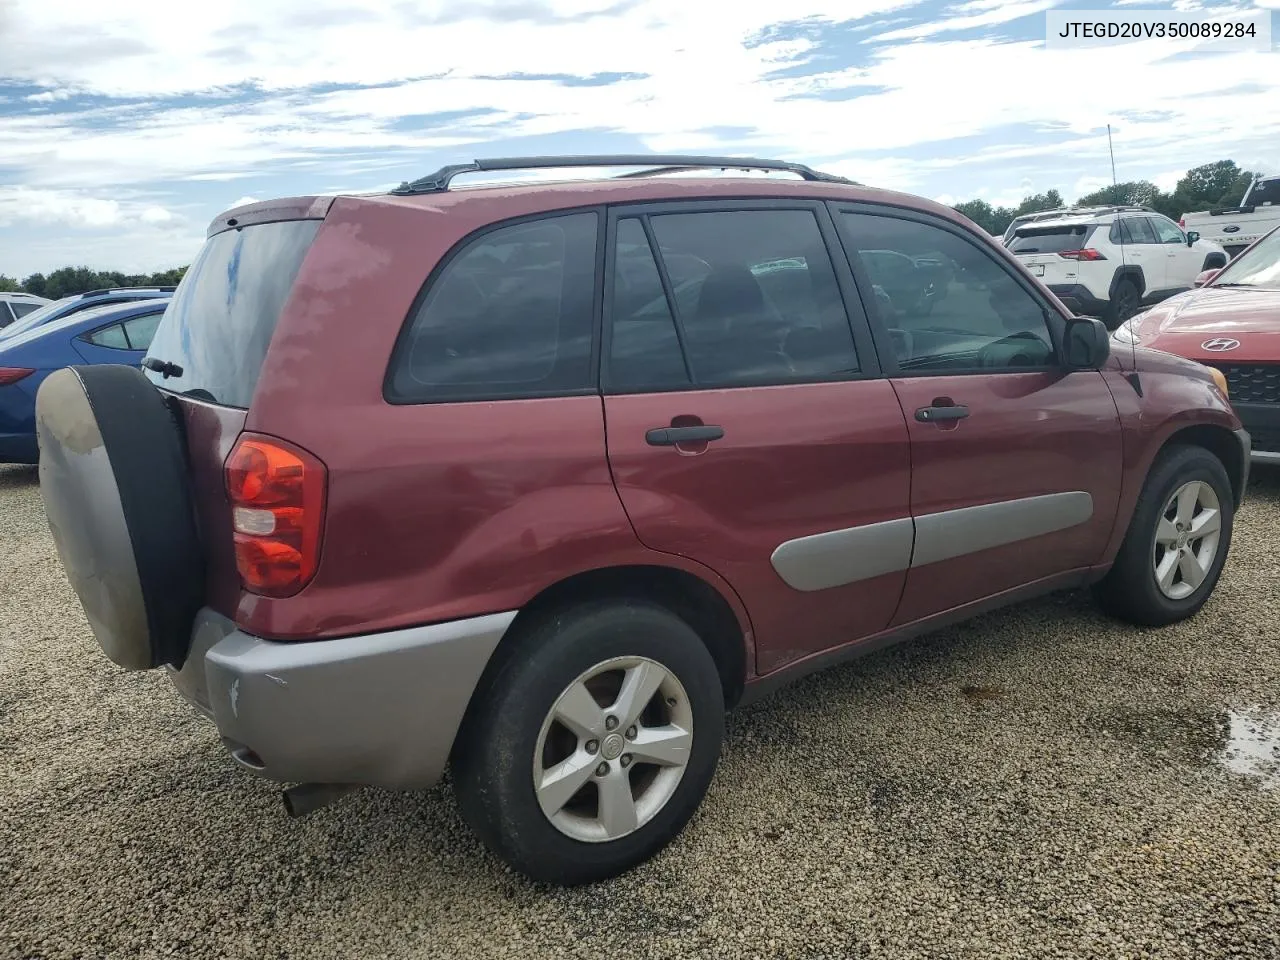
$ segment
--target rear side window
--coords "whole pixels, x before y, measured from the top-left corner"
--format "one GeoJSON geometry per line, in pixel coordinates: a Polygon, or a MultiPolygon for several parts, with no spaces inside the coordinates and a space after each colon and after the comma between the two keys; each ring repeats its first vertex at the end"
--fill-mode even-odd
{"type": "Polygon", "coordinates": [[[570,395],[595,390],[592,360],[598,219],[594,211],[521,222],[489,231],[463,246],[430,283],[426,296],[411,317],[393,356],[387,384],[388,401],[406,403],[570,395]]]}
{"type": "Polygon", "coordinates": [[[1064,251],[1078,250],[1086,246],[1086,237],[1093,230],[1091,226],[1082,224],[1066,227],[1039,228],[1033,227],[1025,227],[1019,230],[1016,237],[1009,246],[1009,251],[1016,254],[1057,253],[1064,251]]]}
{"type": "Polygon", "coordinates": [[[1146,244],[1154,244],[1158,242],[1154,231],[1146,217],[1131,217],[1118,220],[1111,227],[1109,237],[1112,243],[1123,245],[1146,244]]]}
{"type": "Polygon", "coordinates": [[[271,338],[304,258],[321,226],[319,220],[297,220],[253,225],[220,233],[209,238],[177,289],[155,333],[147,355],[182,367],[182,374],[165,378],[149,370],[146,375],[159,387],[222,405],[241,408],[249,406],[271,338]]]}
{"type": "Polygon", "coordinates": [[[9,305],[16,317],[21,318],[32,312],[39,308],[42,304],[31,302],[11,301],[9,305]]]}
{"type": "Polygon", "coordinates": [[[1264,206],[1269,205],[1280,205],[1280,178],[1254,182],[1244,200],[1244,205],[1264,206]]]}
{"type": "Polygon", "coordinates": [[[129,349],[129,344],[124,329],[118,322],[83,335],[84,339],[93,344],[98,346],[115,349],[129,349]]]}
{"type": "Polygon", "coordinates": [[[641,218],[622,219],[618,223],[613,284],[608,386],[616,392],[830,380],[858,373],[859,367],[851,330],[830,256],[815,216],[810,210],[746,210],[652,215],[648,220],[660,259],[656,260],[641,218]]]}

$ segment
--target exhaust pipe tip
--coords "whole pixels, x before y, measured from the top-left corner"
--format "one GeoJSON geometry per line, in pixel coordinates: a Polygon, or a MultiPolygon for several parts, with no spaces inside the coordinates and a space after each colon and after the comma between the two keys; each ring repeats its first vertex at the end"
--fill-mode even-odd
{"type": "Polygon", "coordinates": [[[289,816],[295,818],[304,817],[318,809],[332,803],[358,787],[353,784],[325,784],[307,783],[288,788],[282,791],[282,802],[289,816]]]}

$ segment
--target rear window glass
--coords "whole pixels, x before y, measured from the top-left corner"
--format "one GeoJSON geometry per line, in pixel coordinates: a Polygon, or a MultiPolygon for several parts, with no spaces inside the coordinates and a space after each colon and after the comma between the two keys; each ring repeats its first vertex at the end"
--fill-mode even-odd
{"type": "Polygon", "coordinates": [[[247,408],[250,404],[270,341],[303,259],[321,226],[319,220],[298,220],[254,225],[220,233],[209,239],[179,285],[151,343],[147,356],[182,367],[182,374],[165,379],[158,373],[148,370],[146,375],[159,387],[225,406],[247,408]]]}
{"type": "Polygon", "coordinates": [[[1265,181],[1257,182],[1249,189],[1244,205],[1253,205],[1257,206],[1268,205],[1280,205],[1280,179],[1273,179],[1265,181]]]}
{"type": "Polygon", "coordinates": [[[1009,246],[1010,251],[1016,254],[1047,253],[1056,253],[1067,250],[1078,250],[1084,245],[1085,237],[1092,228],[1088,225],[1076,225],[1068,227],[1042,228],[1028,227],[1021,228],[1009,246]]]}
{"type": "Polygon", "coordinates": [[[556,216],[504,226],[477,237],[458,252],[431,283],[426,297],[412,316],[391,363],[386,394],[391,402],[408,403],[565,395],[588,391],[595,386],[592,361],[596,270],[597,214],[591,212],[556,216]]]}

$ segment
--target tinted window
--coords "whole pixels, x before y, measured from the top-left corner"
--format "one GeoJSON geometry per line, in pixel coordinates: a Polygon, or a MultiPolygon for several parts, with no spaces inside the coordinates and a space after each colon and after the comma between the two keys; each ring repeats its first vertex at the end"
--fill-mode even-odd
{"type": "Polygon", "coordinates": [[[1113,225],[1110,235],[1112,241],[1123,245],[1142,244],[1154,244],[1158,242],[1147,218],[1141,217],[1129,217],[1117,221],[1117,225],[1113,225]]]}
{"type": "Polygon", "coordinates": [[[1170,221],[1159,218],[1150,218],[1149,223],[1153,225],[1159,242],[1165,244],[1180,244],[1185,243],[1185,237],[1181,230],[1170,221]]]}
{"type": "Polygon", "coordinates": [[[151,343],[148,355],[181,366],[184,372],[167,380],[152,371],[145,373],[156,385],[177,393],[187,392],[209,401],[233,407],[248,408],[275,327],[303,260],[320,226],[319,220],[299,220],[254,225],[222,232],[208,239],[177,288],[151,343]]]}
{"type": "Polygon", "coordinates": [[[10,301],[9,306],[17,318],[22,318],[40,308],[41,304],[37,302],[10,301]]]}
{"type": "Polygon", "coordinates": [[[592,363],[597,220],[596,213],[580,213],[507,226],[482,235],[463,248],[438,275],[413,318],[394,359],[388,391],[390,398],[404,402],[566,394],[593,387],[592,363]]]}
{"type": "Polygon", "coordinates": [[[104,347],[116,349],[129,349],[129,344],[123,327],[118,322],[91,332],[84,335],[84,339],[93,344],[104,347]]]}
{"type": "Polygon", "coordinates": [[[852,336],[830,258],[815,215],[807,210],[758,210],[655,215],[649,221],[674,294],[674,312],[662,290],[638,220],[623,220],[619,227],[610,369],[614,388],[652,388],[689,383],[685,365],[698,387],[829,379],[858,371],[852,336]]]}
{"type": "Polygon", "coordinates": [[[1046,228],[1026,227],[1021,229],[1009,246],[1010,251],[1017,254],[1046,253],[1056,253],[1067,250],[1078,250],[1085,246],[1086,235],[1093,229],[1088,225],[1076,225],[1046,228]]]}
{"type": "Polygon", "coordinates": [[[847,213],[842,215],[852,250],[869,276],[877,311],[894,338],[900,367],[904,372],[1020,369],[1049,366],[1056,361],[1043,307],[994,256],[976,243],[938,226],[894,217],[847,213]]]}
{"type": "Polygon", "coordinates": [[[0,301],[0,327],[10,324],[15,319],[15,315],[10,311],[10,304],[6,301],[0,301]]]}
{"type": "Polygon", "coordinates": [[[1280,179],[1272,179],[1255,183],[1246,194],[1245,205],[1257,206],[1268,205],[1280,205],[1280,179]]]}
{"type": "Polygon", "coordinates": [[[147,350],[155,334],[163,315],[163,311],[136,317],[124,322],[123,326],[128,337],[130,348],[134,350],[147,350]]]}

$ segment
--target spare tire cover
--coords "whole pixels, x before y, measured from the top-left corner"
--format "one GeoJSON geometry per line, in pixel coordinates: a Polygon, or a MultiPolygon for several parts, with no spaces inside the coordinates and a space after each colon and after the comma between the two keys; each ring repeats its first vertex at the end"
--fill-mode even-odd
{"type": "Polygon", "coordinates": [[[54,372],[40,386],[36,402],[40,489],[57,552],[105,656],[123,668],[138,670],[169,664],[180,668],[189,648],[192,624],[203,599],[204,570],[187,469],[181,416],[137,368],[121,365],[74,366],[54,372]]]}

